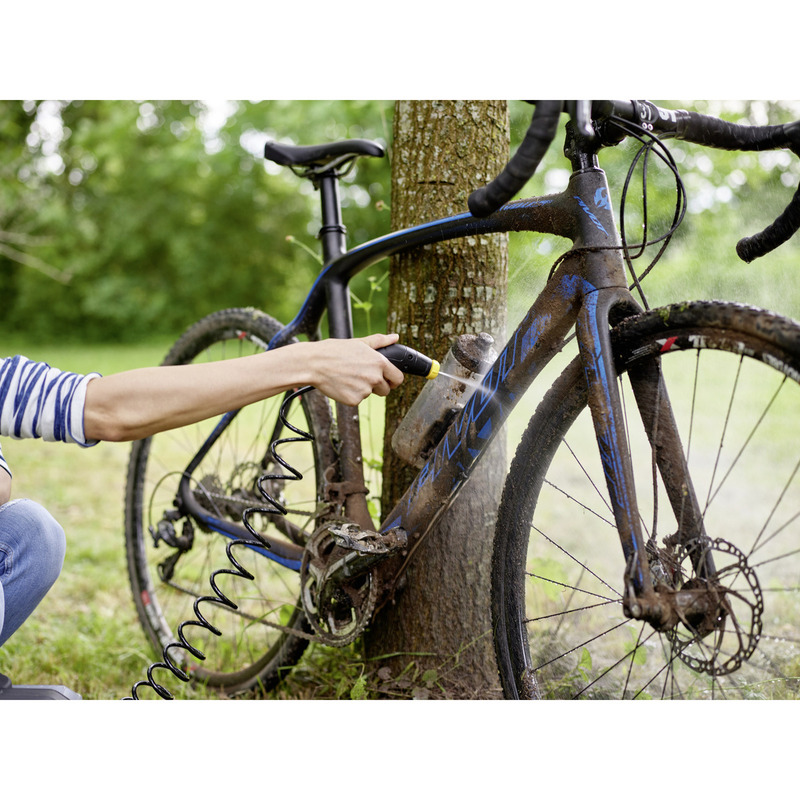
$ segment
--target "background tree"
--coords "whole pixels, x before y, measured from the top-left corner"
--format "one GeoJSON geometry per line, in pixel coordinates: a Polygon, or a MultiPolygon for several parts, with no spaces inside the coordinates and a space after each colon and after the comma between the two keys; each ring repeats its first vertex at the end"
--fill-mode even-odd
{"type": "MultiPolygon", "coordinates": [[[[402,652],[395,673],[412,660],[453,697],[491,696],[497,681],[489,629],[489,585],[494,516],[505,470],[505,451],[500,441],[471,477],[469,485],[439,523],[435,533],[418,543],[401,588],[376,620],[366,638],[368,657],[402,652]]],[[[392,227],[396,229],[464,211],[469,192],[498,173],[508,158],[509,126],[506,102],[454,101],[397,102],[395,109],[392,178],[392,227]]],[[[399,333],[402,341],[442,360],[456,335],[488,331],[500,342],[505,330],[507,246],[506,236],[485,236],[470,242],[446,242],[399,256],[391,262],[388,298],[388,329],[399,333]]],[[[411,378],[387,399],[384,447],[383,508],[390,508],[409,484],[414,473],[393,454],[390,443],[394,430],[421,387],[411,378]]]]}
{"type": "MultiPolygon", "coordinates": [[[[320,265],[287,234],[315,249],[318,201],[310,186],[287,170],[264,162],[263,143],[269,137],[305,144],[357,135],[389,141],[391,105],[378,102],[233,102],[209,105],[199,101],[0,101],[0,285],[5,292],[0,334],[24,331],[27,340],[138,341],[155,335],[174,336],[201,315],[229,305],[260,305],[284,321],[293,315],[320,265]]],[[[352,239],[364,241],[388,231],[388,214],[376,214],[369,201],[388,197],[389,167],[385,159],[362,164],[356,184],[351,174],[342,184],[342,198],[352,239]]]]}

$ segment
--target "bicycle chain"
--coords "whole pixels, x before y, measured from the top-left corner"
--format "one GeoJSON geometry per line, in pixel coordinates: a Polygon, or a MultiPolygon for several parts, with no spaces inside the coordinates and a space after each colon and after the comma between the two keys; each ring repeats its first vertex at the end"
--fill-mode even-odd
{"type": "MultiPolygon", "coordinates": [[[[231,510],[234,506],[251,507],[253,503],[263,502],[259,495],[245,496],[236,496],[231,492],[223,493],[223,488],[218,478],[212,474],[205,477],[198,482],[198,488],[194,489],[193,493],[199,504],[211,512],[219,514],[225,513],[233,518],[242,516],[238,510],[231,510]]],[[[297,516],[312,518],[319,515],[318,511],[307,511],[292,509],[291,513],[297,516]]]]}
{"type": "MultiPolygon", "coordinates": [[[[230,609],[230,613],[233,613],[249,621],[257,623],[277,630],[284,633],[314,642],[319,642],[321,641],[316,634],[306,632],[296,628],[269,621],[261,617],[256,617],[238,609],[230,609]]],[[[207,596],[182,586],[170,580],[163,583],[181,592],[197,599],[207,596]]]]}

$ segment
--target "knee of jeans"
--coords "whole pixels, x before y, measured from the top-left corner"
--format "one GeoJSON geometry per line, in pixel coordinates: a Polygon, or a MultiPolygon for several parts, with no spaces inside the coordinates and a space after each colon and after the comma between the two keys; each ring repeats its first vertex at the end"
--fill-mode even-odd
{"type": "Polygon", "coordinates": [[[54,575],[46,576],[42,575],[42,579],[56,579],[62,568],[66,551],[66,538],[63,528],[45,508],[34,501],[27,499],[20,499],[11,502],[7,511],[12,511],[19,520],[20,527],[25,531],[22,541],[29,541],[39,555],[40,569],[50,569],[54,575]]]}

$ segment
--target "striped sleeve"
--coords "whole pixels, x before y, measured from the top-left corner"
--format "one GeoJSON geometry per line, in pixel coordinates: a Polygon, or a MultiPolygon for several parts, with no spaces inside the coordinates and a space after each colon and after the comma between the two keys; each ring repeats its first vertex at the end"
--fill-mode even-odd
{"type": "MultiPolygon", "coordinates": [[[[21,356],[0,360],[0,434],[18,439],[31,438],[72,443],[85,447],[97,444],[96,440],[86,441],[83,424],[86,387],[88,382],[100,374],[96,373],[85,375],[61,371],[42,362],[35,362],[21,356]]],[[[10,473],[8,466],[0,453],[0,466],[10,473]]]]}

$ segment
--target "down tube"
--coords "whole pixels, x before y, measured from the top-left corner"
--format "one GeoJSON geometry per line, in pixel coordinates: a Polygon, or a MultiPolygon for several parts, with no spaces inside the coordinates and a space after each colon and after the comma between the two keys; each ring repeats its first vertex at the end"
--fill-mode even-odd
{"type": "Polygon", "coordinates": [[[561,347],[562,341],[573,325],[578,312],[581,297],[586,288],[584,280],[572,272],[572,259],[566,261],[551,280],[514,333],[483,380],[481,390],[477,390],[454,421],[407,491],[385,519],[380,531],[400,527],[410,535],[424,535],[450,504],[492,439],[502,427],[513,408],[538,374],[561,347]]]}

